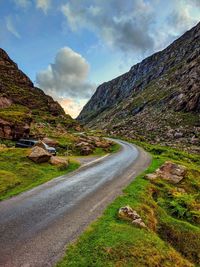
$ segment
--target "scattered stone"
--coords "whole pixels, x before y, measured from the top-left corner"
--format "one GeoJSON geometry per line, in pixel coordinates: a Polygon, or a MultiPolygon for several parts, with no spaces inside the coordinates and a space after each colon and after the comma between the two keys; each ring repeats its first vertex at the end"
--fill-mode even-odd
{"type": "Polygon", "coordinates": [[[133,222],[131,223],[139,226],[145,228],[147,227],[143,221],[142,220],[139,214],[129,206],[128,205],[124,207],[122,207],[120,208],[118,213],[118,217],[124,220],[127,220],[133,222]]]}
{"type": "Polygon", "coordinates": [[[77,125],[77,127],[76,125],[74,129],[79,132],[83,131],[82,130],[81,126],[79,125],[77,125]]]}
{"type": "Polygon", "coordinates": [[[190,144],[200,145],[200,141],[199,138],[198,138],[195,136],[192,137],[190,142],[192,143],[190,144]]]}
{"type": "Polygon", "coordinates": [[[57,166],[63,169],[66,169],[68,167],[69,163],[70,162],[66,159],[61,158],[53,156],[50,158],[50,163],[53,165],[57,166]]]}
{"type": "Polygon", "coordinates": [[[8,147],[4,144],[0,144],[0,150],[6,149],[8,147]]]}
{"type": "Polygon", "coordinates": [[[4,97],[0,97],[0,108],[6,108],[11,106],[12,104],[12,100],[8,99],[10,98],[4,97]]]}
{"type": "Polygon", "coordinates": [[[39,163],[48,162],[52,156],[50,153],[49,153],[44,149],[43,148],[38,146],[34,146],[31,150],[31,152],[28,156],[28,158],[37,163],[39,163]]]}
{"type": "Polygon", "coordinates": [[[95,144],[96,147],[101,148],[107,148],[111,145],[107,142],[105,141],[96,141],[95,144]]]}
{"type": "Polygon", "coordinates": [[[162,179],[170,181],[172,183],[176,184],[180,182],[185,176],[187,171],[185,166],[179,165],[169,161],[166,161],[162,166],[153,173],[151,174],[147,174],[145,177],[150,180],[154,180],[157,178],[162,178],[162,179]]]}
{"type": "Polygon", "coordinates": [[[94,148],[94,146],[88,142],[82,141],[81,142],[76,144],[76,148],[79,150],[81,155],[88,155],[92,153],[94,148]]]}
{"type": "Polygon", "coordinates": [[[156,173],[149,173],[151,174],[146,174],[145,177],[149,180],[154,180],[159,177],[158,176],[156,173]]]}
{"type": "Polygon", "coordinates": [[[175,138],[182,138],[183,137],[183,133],[181,132],[176,132],[174,135],[175,138]]]}
{"type": "Polygon", "coordinates": [[[182,193],[186,193],[185,189],[183,188],[178,187],[176,188],[177,192],[182,193]]]}

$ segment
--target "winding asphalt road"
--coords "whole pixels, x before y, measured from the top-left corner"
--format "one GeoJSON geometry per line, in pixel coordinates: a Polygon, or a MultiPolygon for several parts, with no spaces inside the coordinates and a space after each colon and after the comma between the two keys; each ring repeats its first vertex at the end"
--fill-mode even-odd
{"type": "Polygon", "coordinates": [[[101,215],[106,206],[118,195],[121,193],[122,189],[150,164],[151,159],[149,155],[143,150],[123,141],[114,140],[121,145],[121,150],[117,152],[85,166],[70,174],[62,176],[22,194],[0,203],[0,266],[7,267],[16,267],[20,266],[27,267],[38,267],[53,266],[63,255],[67,244],[75,240],[86,227],[91,222],[101,215]]]}

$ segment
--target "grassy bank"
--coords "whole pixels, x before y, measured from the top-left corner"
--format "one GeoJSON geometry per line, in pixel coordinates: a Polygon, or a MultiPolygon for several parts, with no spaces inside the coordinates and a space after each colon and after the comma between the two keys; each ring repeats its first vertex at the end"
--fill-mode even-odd
{"type": "MultiPolygon", "coordinates": [[[[61,175],[66,174],[76,169],[80,166],[79,162],[76,160],[76,156],[70,158],[70,164],[66,170],[62,170],[57,167],[52,165],[48,163],[37,164],[33,162],[27,158],[29,151],[28,149],[15,148],[11,147],[12,148],[2,149],[0,151],[0,201],[23,192],[50,180],[61,175]]],[[[102,156],[108,153],[112,153],[117,152],[120,148],[119,144],[114,144],[106,150],[101,148],[96,148],[93,153],[88,156],[102,156]]],[[[10,142],[4,142],[7,144],[13,146],[14,143],[10,142]]]]}
{"type": "Polygon", "coordinates": [[[174,266],[179,267],[196,266],[200,266],[200,214],[199,210],[200,206],[200,166],[199,168],[200,157],[165,147],[155,146],[143,143],[141,145],[147,149],[153,156],[153,162],[147,171],[141,175],[124,190],[124,194],[116,199],[106,210],[101,218],[91,225],[75,244],[71,245],[67,250],[66,255],[58,265],[60,267],[68,266],[75,267],[131,266],[140,267],[144,266],[157,267],[174,266]],[[158,180],[151,182],[144,178],[145,173],[151,173],[166,160],[170,160],[185,165],[188,169],[187,176],[177,185],[172,185],[166,181],[158,180]],[[141,229],[127,222],[118,219],[117,214],[119,208],[128,204],[138,212],[149,229],[141,229]]]}
{"type": "Polygon", "coordinates": [[[60,170],[59,168],[48,163],[37,164],[33,162],[27,158],[28,151],[27,149],[7,148],[9,149],[4,149],[0,151],[0,200],[2,200],[18,194],[29,189],[46,182],[54,178],[72,171],[79,167],[79,163],[75,161],[71,161],[67,169],[65,170],[60,170]]]}

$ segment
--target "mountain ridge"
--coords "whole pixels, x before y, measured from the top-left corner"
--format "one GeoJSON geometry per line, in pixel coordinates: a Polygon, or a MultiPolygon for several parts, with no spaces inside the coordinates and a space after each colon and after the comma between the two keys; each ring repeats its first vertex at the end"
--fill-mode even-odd
{"type": "Polygon", "coordinates": [[[199,121],[200,105],[200,81],[199,77],[200,69],[200,22],[194,27],[188,31],[166,48],[148,57],[135,65],[126,73],[108,82],[104,83],[98,87],[95,93],[83,109],[78,117],[80,122],[94,128],[100,128],[109,133],[124,135],[130,137],[140,138],[144,137],[149,141],[167,143],[165,144],[178,143],[183,143],[192,145],[199,142],[199,129],[200,125],[199,121]],[[175,125],[171,125],[173,121],[175,125]]]}
{"type": "Polygon", "coordinates": [[[29,77],[18,68],[18,66],[9,56],[4,50],[0,48],[0,138],[7,139],[15,139],[32,137],[40,135],[46,129],[52,126],[52,128],[60,127],[64,129],[72,128],[78,126],[78,123],[65,113],[63,109],[58,102],[54,101],[52,97],[46,94],[39,88],[35,87],[29,77]]]}

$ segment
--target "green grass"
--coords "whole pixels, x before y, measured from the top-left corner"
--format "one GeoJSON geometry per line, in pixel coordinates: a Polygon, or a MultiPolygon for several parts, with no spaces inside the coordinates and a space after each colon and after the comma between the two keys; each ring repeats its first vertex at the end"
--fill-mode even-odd
{"type": "Polygon", "coordinates": [[[20,105],[11,105],[11,106],[0,110],[0,118],[5,119],[3,120],[9,121],[15,123],[22,123],[27,120],[30,120],[31,116],[29,111],[28,108],[25,107],[20,105]]]}
{"type": "Polygon", "coordinates": [[[199,156],[190,154],[165,147],[153,146],[143,143],[142,146],[152,153],[153,159],[151,166],[125,189],[122,195],[117,198],[105,211],[102,217],[92,224],[87,229],[81,236],[76,243],[72,244],[67,250],[65,257],[58,263],[57,267],[66,267],[64,266],[77,267],[129,266],[140,267],[146,266],[153,267],[169,267],[173,266],[177,267],[200,266],[200,223],[198,217],[198,213],[200,197],[200,179],[199,156]],[[152,183],[144,178],[145,173],[151,173],[166,160],[171,160],[187,166],[188,170],[187,176],[177,185],[170,184],[166,181],[157,180],[152,183]],[[138,212],[149,229],[141,229],[128,222],[120,220],[117,216],[119,208],[128,204],[138,212]],[[182,193],[180,192],[179,188],[182,188],[182,193]]]}
{"type": "MultiPolygon", "coordinates": [[[[0,201],[10,197],[18,194],[48,181],[54,178],[72,171],[79,167],[81,165],[75,159],[75,157],[70,157],[70,163],[67,170],[62,170],[48,163],[37,164],[33,162],[27,158],[28,150],[26,149],[9,148],[0,150],[0,201]]],[[[96,148],[93,154],[88,156],[102,156],[108,153],[113,153],[118,151],[120,147],[118,144],[114,144],[106,151],[101,148],[96,148]]],[[[66,146],[70,141],[73,142],[73,136],[69,134],[63,137],[58,138],[58,141],[64,145],[62,146],[66,146]]],[[[8,145],[13,146],[13,142],[3,141],[0,143],[8,145]]]]}
{"type": "Polygon", "coordinates": [[[59,168],[48,163],[37,164],[33,162],[27,158],[28,150],[26,149],[9,148],[7,149],[0,150],[0,200],[2,200],[18,194],[48,181],[54,178],[72,171],[79,167],[79,163],[75,161],[71,161],[67,169],[65,170],[60,170],[59,168]]]}
{"type": "Polygon", "coordinates": [[[105,149],[103,148],[95,148],[95,149],[92,155],[97,156],[101,156],[105,155],[109,153],[115,153],[119,151],[121,147],[119,144],[115,143],[114,144],[110,146],[111,147],[105,149]]]}

